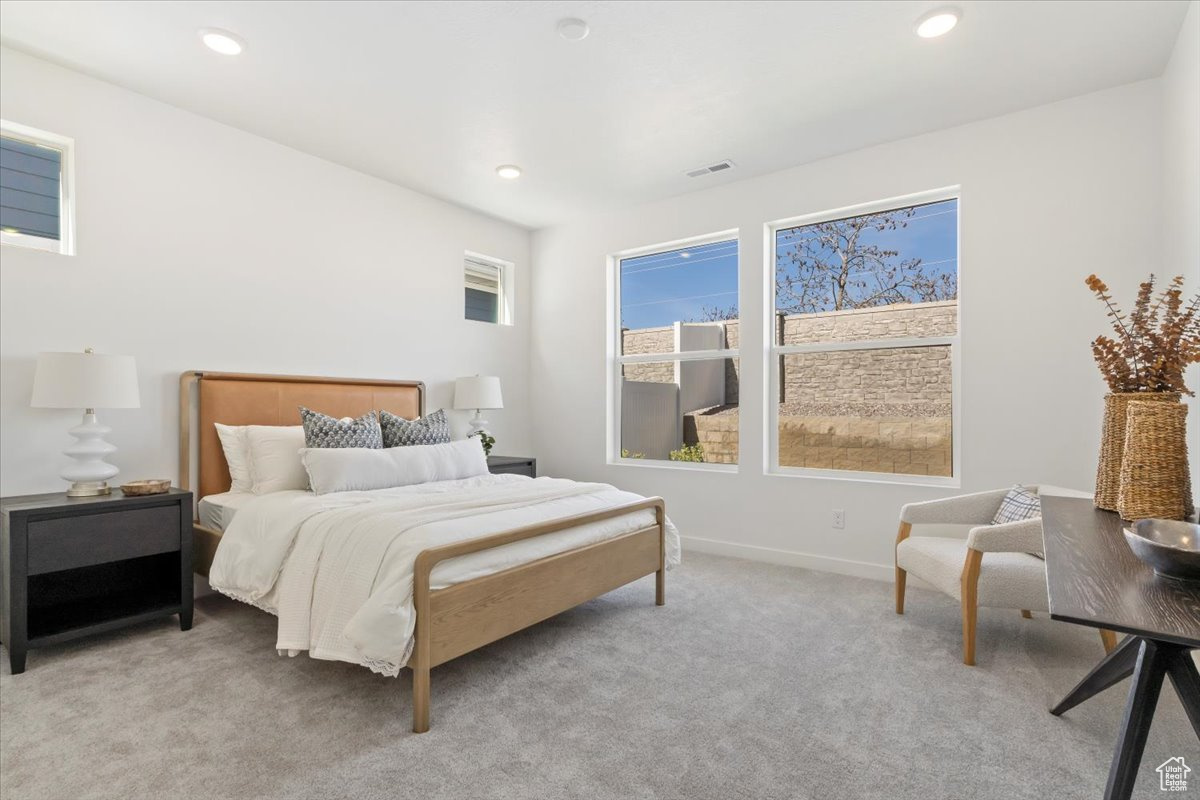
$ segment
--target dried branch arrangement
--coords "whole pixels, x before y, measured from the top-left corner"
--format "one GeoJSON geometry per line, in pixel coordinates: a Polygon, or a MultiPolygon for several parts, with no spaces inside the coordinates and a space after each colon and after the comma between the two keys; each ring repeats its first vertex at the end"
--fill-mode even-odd
{"type": "Polygon", "coordinates": [[[1147,281],[1140,284],[1133,310],[1127,315],[1116,305],[1106,284],[1094,274],[1086,278],[1086,285],[1106,306],[1115,337],[1099,336],[1092,343],[1093,354],[1110,390],[1115,393],[1152,392],[1176,392],[1194,395],[1185,385],[1184,373],[1188,363],[1200,363],[1200,292],[1185,305],[1183,298],[1183,276],[1176,276],[1156,295],[1154,291],[1155,278],[1152,274],[1147,281]]]}

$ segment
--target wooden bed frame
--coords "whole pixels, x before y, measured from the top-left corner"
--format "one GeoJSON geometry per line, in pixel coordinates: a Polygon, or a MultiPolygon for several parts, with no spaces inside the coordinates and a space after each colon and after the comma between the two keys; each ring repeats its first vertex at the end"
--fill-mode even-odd
{"type": "MultiPolygon", "coordinates": [[[[651,498],[611,509],[567,517],[422,551],[416,559],[414,576],[415,644],[408,666],[413,671],[413,731],[427,732],[430,721],[430,669],[647,575],[656,573],[656,605],[665,604],[665,507],[662,498],[651,498]],[[604,541],[566,551],[438,590],[430,589],[430,573],[440,561],[647,509],[655,510],[655,524],[604,541]]],[[[197,499],[229,490],[230,476],[214,423],[241,425],[299,425],[299,404],[337,417],[361,415],[378,408],[412,419],[425,413],[423,382],[188,371],[180,376],[180,487],[190,488],[193,393],[198,414],[197,499]]],[[[222,534],[195,521],[194,526],[194,563],[196,571],[206,576],[222,534]]]]}

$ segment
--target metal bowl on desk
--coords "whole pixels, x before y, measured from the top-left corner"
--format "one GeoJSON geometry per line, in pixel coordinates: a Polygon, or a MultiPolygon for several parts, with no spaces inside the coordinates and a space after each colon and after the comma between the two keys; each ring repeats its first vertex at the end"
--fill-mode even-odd
{"type": "Polygon", "coordinates": [[[1151,566],[1158,575],[1177,579],[1200,580],[1200,524],[1171,520],[1145,519],[1137,521],[1131,528],[1124,528],[1124,535],[1131,549],[1140,560],[1151,566]]]}

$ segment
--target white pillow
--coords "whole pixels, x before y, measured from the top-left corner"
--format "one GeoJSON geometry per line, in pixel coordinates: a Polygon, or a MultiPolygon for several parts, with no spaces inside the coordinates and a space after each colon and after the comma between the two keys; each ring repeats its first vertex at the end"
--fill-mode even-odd
{"type": "Polygon", "coordinates": [[[244,434],[246,446],[248,470],[252,481],[251,491],[258,495],[293,489],[308,489],[308,478],[299,454],[305,445],[303,426],[265,426],[253,425],[245,427],[244,434]]]}
{"type": "Polygon", "coordinates": [[[317,495],[334,492],[370,490],[465,478],[486,474],[488,470],[485,452],[477,440],[469,439],[434,445],[418,445],[380,449],[356,448],[307,448],[301,451],[301,457],[313,490],[317,495]]]}
{"type": "Polygon", "coordinates": [[[218,434],[232,480],[230,491],[235,492],[251,492],[253,483],[249,470],[247,459],[245,435],[245,426],[229,426],[218,423],[214,423],[218,434]]]}

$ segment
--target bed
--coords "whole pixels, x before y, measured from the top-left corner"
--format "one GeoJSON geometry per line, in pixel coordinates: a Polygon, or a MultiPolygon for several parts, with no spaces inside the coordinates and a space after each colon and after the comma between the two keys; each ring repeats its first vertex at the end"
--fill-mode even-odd
{"type": "MultiPolygon", "coordinates": [[[[629,497],[629,502],[445,542],[426,536],[411,565],[412,636],[404,666],[412,670],[413,732],[427,732],[430,722],[430,670],[437,666],[652,573],[656,575],[656,605],[664,605],[669,526],[662,498],[629,497]],[[502,566],[495,571],[467,570],[465,579],[446,580],[450,565],[496,556],[502,566]],[[512,553],[514,548],[527,548],[519,564],[498,556],[512,553]],[[582,532],[610,529],[602,538],[582,532]]],[[[411,419],[424,414],[425,388],[422,382],[188,371],[180,377],[180,486],[195,489],[199,516],[194,525],[195,571],[208,576],[226,529],[237,519],[245,527],[250,519],[269,519],[267,506],[289,502],[281,497],[265,502],[230,495],[230,472],[214,425],[296,425],[299,405],[307,406],[336,417],[357,417],[375,408],[411,419]]],[[[370,498],[393,510],[414,502],[410,492],[397,491],[370,498]]],[[[498,480],[480,479],[473,490],[482,502],[502,490],[498,480]]],[[[493,478],[528,482],[532,480],[514,475],[493,478]]],[[[678,536],[671,528],[672,546],[677,548],[678,536]]]]}

